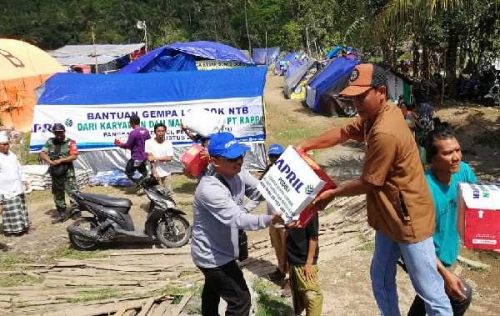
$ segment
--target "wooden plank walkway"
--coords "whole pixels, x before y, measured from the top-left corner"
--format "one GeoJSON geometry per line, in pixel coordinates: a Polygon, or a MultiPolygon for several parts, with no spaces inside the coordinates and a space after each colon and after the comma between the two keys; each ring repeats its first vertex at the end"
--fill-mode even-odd
{"type": "MultiPolygon", "coordinates": [[[[190,245],[177,249],[137,249],[111,250],[106,253],[106,257],[82,260],[62,259],[51,265],[36,264],[21,265],[10,271],[0,271],[0,277],[11,275],[25,275],[44,280],[39,284],[4,288],[0,288],[0,307],[3,315],[61,315],[82,316],[105,315],[149,316],[154,315],[179,315],[191,297],[192,290],[204,277],[193,264],[190,255],[190,245]],[[179,295],[165,294],[172,287],[184,293],[179,295]]],[[[322,256],[328,256],[328,249],[334,247],[356,247],[365,242],[361,237],[371,232],[366,223],[366,215],[364,197],[337,199],[332,205],[334,212],[320,217],[320,245],[322,249],[322,256]]],[[[250,241],[250,258],[241,263],[242,268],[257,277],[262,277],[274,271],[275,254],[268,238],[250,241]]]]}

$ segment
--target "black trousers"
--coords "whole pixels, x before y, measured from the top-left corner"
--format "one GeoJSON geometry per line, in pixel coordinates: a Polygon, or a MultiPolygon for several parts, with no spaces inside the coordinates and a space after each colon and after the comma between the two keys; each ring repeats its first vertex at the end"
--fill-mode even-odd
{"type": "Polygon", "coordinates": [[[235,260],[222,266],[214,268],[199,268],[205,276],[205,282],[202,294],[202,316],[219,316],[218,311],[219,302],[221,297],[227,302],[226,316],[249,316],[251,305],[251,298],[249,290],[245,281],[241,270],[235,260]]]}
{"type": "MultiPolygon", "coordinates": [[[[459,301],[451,297],[449,297],[450,302],[452,307],[454,316],[460,316],[464,315],[470,304],[472,300],[472,290],[469,284],[467,284],[463,279],[462,281],[465,287],[464,293],[466,297],[466,299],[462,301],[459,301]]],[[[423,300],[417,295],[414,300],[412,305],[408,313],[408,316],[426,316],[425,304],[423,300]]]]}
{"type": "Polygon", "coordinates": [[[140,165],[136,167],[135,165],[135,161],[134,159],[130,159],[127,163],[125,170],[125,173],[129,179],[136,183],[138,183],[147,176],[147,172],[146,161],[145,159],[140,165]],[[133,176],[136,170],[137,170],[141,173],[142,177],[139,179],[134,179],[133,176]]]}

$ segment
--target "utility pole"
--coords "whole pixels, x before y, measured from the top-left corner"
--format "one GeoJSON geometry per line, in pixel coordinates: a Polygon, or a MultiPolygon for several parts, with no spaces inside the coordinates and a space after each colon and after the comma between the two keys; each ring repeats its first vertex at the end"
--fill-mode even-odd
{"type": "Polygon", "coordinates": [[[268,56],[267,41],[267,29],[265,32],[265,42],[266,58],[266,67],[268,64],[269,60],[268,56]]]}
{"type": "Polygon", "coordinates": [[[99,73],[98,65],[97,50],[96,46],[95,39],[94,27],[92,25],[91,28],[91,33],[94,50],[95,64],[95,72],[96,74],[99,73]]]}
{"type": "Polygon", "coordinates": [[[246,30],[248,42],[248,49],[251,57],[251,42],[249,32],[248,22],[247,9],[247,0],[244,0],[244,6],[245,18],[246,30]]]}
{"type": "Polygon", "coordinates": [[[147,26],[146,21],[137,21],[136,24],[136,28],[138,29],[142,29],[144,30],[144,34],[145,48],[146,54],[148,51],[148,43],[147,30],[147,26]]]}
{"type": "Polygon", "coordinates": [[[306,27],[306,36],[307,52],[310,57],[311,55],[309,42],[309,38],[308,27],[306,27]]]}
{"type": "Polygon", "coordinates": [[[147,29],[147,25],[145,21],[144,22],[144,31],[145,47],[145,51],[147,54],[148,50],[148,42],[147,29]]]}

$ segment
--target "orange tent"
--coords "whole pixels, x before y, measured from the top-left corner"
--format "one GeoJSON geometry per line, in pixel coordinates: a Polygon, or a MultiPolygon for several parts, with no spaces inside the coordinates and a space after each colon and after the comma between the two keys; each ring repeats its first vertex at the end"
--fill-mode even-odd
{"type": "Polygon", "coordinates": [[[65,71],[65,69],[52,57],[42,50],[28,43],[11,39],[0,39],[0,112],[2,124],[8,126],[12,126],[19,131],[30,131],[33,118],[34,107],[37,101],[35,89],[42,85],[47,79],[55,73],[65,71]]]}

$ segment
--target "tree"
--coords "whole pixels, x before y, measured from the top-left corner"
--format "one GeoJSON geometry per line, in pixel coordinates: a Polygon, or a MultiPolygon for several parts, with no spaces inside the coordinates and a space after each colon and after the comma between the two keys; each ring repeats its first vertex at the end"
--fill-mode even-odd
{"type": "MultiPolygon", "coordinates": [[[[495,7],[495,10],[488,10],[494,15],[489,22],[484,24],[482,32],[492,31],[492,27],[496,24],[494,22],[498,17],[498,10],[499,0],[486,0],[482,1],[472,0],[391,0],[386,6],[384,11],[380,14],[380,20],[385,25],[395,28],[403,28],[411,32],[416,43],[424,46],[424,58],[428,52],[429,44],[426,40],[432,39],[429,33],[432,29],[441,29],[444,36],[444,45],[439,45],[444,48],[444,59],[446,66],[446,78],[450,96],[457,96],[457,76],[458,52],[459,48],[468,46],[461,41],[461,36],[470,19],[474,20],[474,17],[481,8],[487,7],[491,8],[495,7]]],[[[423,69],[428,69],[428,65],[424,65],[423,69]]],[[[485,43],[483,40],[483,45],[478,45],[484,47],[485,43]]]]}

